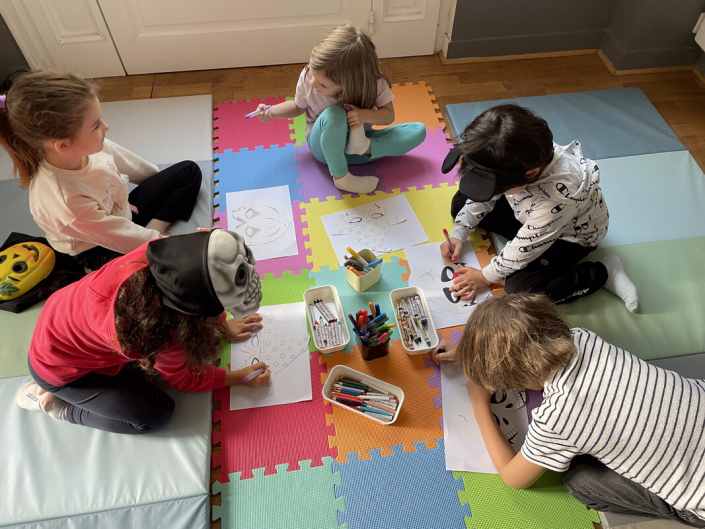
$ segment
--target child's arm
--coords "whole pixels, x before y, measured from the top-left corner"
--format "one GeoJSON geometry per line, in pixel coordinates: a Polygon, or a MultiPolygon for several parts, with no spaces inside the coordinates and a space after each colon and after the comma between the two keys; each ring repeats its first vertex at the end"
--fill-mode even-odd
{"type": "Polygon", "coordinates": [[[117,169],[126,175],[131,183],[139,184],[158,172],[157,166],[145,160],[121,146],[107,139],[105,139],[105,146],[113,156],[117,169]]]}
{"type": "Polygon", "coordinates": [[[299,108],[294,101],[285,101],[285,102],[272,106],[268,109],[264,110],[265,104],[259,104],[257,108],[263,111],[257,117],[263,122],[267,122],[274,118],[294,118],[302,115],[305,111],[305,109],[299,108]]]}
{"type": "Polygon", "coordinates": [[[490,407],[490,393],[468,380],[467,385],[467,391],[472,403],[475,418],[478,424],[485,445],[492,461],[503,481],[509,486],[515,489],[525,488],[533,484],[545,471],[545,467],[529,462],[521,452],[516,453],[497,424],[490,407]]]}
{"type": "Polygon", "coordinates": [[[367,123],[374,125],[388,125],[394,122],[395,116],[393,102],[390,102],[385,105],[376,109],[361,109],[349,104],[343,106],[350,109],[347,113],[348,124],[350,129],[354,129],[367,123]]]}
{"type": "Polygon", "coordinates": [[[263,362],[258,363],[236,371],[226,371],[224,386],[243,385],[255,388],[258,388],[268,383],[272,377],[267,365],[263,362]],[[248,381],[249,382],[244,382],[244,378],[259,369],[264,369],[263,373],[248,381]]]}

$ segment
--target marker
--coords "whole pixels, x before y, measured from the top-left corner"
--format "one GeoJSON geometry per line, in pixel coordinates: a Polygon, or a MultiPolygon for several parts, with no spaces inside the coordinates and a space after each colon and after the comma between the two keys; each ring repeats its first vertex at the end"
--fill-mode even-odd
{"type": "Polygon", "coordinates": [[[363,274],[355,268],[352,266],[348,265],[346,268],[354,274],[359,277],[361,277],[363,274]]]}
{"type": "MultiPolygon", "coordinates": [[[[368,303],[373,319],[374,318],[375,318],[378,313],[379,312],[375,312],[375,305],[371,302],[368,303]]],[[[377,310],[379,310],[379,305],[377,305],[377,310]]]]}
{"type": "Polygon", "coordinates": [[[392,416],[393,416],[393,413],[365,406],[360,406],[360,410],[372,413],[376,413],[381,415],[392,416]]]}
{"type": "Polygon", "coordinates": [[[266,371],[266,369],[260,368],[250,374],[244,377],[243,379],[243,383],[246,383],[254,379],[258,376],[262,374],[266,371]]]}
{"type": "Polygon", "coordinates": [[[249,119],[254,117],[271,108],[271,105],[267,105],[261,109],[258,109],[250,113],[245,115],[245,119],[249,119]]]}
{"type": "Polygon", "coordinates": [[[366,260],[364,259],[356,252],[349,247],[346,249],[349,251],[353,258],[357,260],[363,267],[368,264],[366,260]]]}
{"type": "Polygon", "coordinates": [[[344,105],[344,109],[348,112],[352,111],[352,108],[348,105],[344,105]]]}
{"type": "Polygon", "coordinates": [[[376,304],[375,306],[377,315],[381,314],[381,312],[379,304],[376,304]]]}
{"type": "MultiPolygon", "coordinates": [[[[443,228],[443,232],[446,240],[449,246],[449,248],[452,258],[452,256],[454,252],[454,247],[450,239],[447,229],[443,228]]],[[[458,260],[453,260],[454,264],[458,260]]]]}
{"type": "Polygon", "coordinates": [[[381,420],[385,422],[390,422],[392,419],[392,417],[383,415],[379,415],[371,412],[364,411],[361,413],[363,413],[368,416],[372,417],[378,420],[381,420]]]}
{"type": "Polygon", "coordinates": [[[380,258],[365,265],[364,267],[365,269],[370,268],[371,268],[382,262],[382,258],[380,258]]]}

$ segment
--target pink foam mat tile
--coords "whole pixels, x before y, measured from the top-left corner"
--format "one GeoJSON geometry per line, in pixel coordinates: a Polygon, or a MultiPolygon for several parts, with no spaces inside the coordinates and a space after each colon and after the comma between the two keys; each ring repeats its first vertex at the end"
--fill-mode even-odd
{"type": "Polygon", "coordinates": [[[221,468],[219,481],[223,482],[231,473],[242,472],[240,479],[253,478],[252,469],[265,468],[264,475],[276,474],[276,465],[288,463],[288,471],[299,470],[299,461],[311,460],[311,467],[322,466],[324,457],[337,458],[337,447],[329,447],[329,436],[335,436],[335,425],[326,425],[326,414],[331,414],[331,405],[323,400],[321,376],[327,372],[326,363],[319,363],[320,352],[312,352],[310,361],[313,400],[284,405],[233,411],[229,411],[229,388],[215,391],[214,399],[221,401],[221,410],[213,410],[213,420],[221,423],[220,432],[213,431],[213,444],[221,443],[221,454],[212,454],[212,466],[221,468]]]}
{"type": "Polygon", "coordinates": [[[435,188],[440,187],[441,182],[451,185],[455,185],[455,170],[443,175],[441,171],[442,162],[452,147],[448,142],[451,136],[443,132],[442,126],[433,130],[427,129],[426,139],[419,146],[405,154],[400,156],[382,158],[377,161],[379,168],[378,175],[381,179],[379,189],[390,193],[393,189],[398,189],[402,192],[406,192],[410,186],[419,189],[423,189],[425,185],[430,185],[435,188]]]}
{"type": "MultiPolygon", "coordinates": [[[[297,171],[301,174],[297,181],[301,186],[299,191],[302,196],[304,202],[309,203],[313,197],[325,201],[329,196],[337,200],[343,198],[343,194],[350,196],[349,192],[342,191],[336,188],[327,166],[315,159],[308,146],[306,141],[302,145],[294,147],[297,154],[293,159],[298,162],[297,171]]],[[[355,176],[378,176],[378,161],[357,165],[349,165],[349,171],[355,176]]],[[[351,197],[358,197],[358,194],[352,194],[351,197]]]]}
{"type": "Polygon", "coordinates": [[[267,123],[263,123],[256,117],[249,119],[245,119],[245,115],[257,109],[258,104],[275,105],[286,101],[286,96],[281,96],[277,98],[269,97],[263,99],[241,100],[214,105],[213,120],[213,149],[222,154],[228,149],[237,151],[243,148],[252,149],[260,146],[267,148],[275,144],[282,146],[292,143],[290,125],[293,120],[281,119],[273,119],[267,123]]]}

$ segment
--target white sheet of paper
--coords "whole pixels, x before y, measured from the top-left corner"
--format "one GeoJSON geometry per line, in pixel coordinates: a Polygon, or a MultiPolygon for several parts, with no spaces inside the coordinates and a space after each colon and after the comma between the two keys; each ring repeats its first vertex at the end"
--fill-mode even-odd
{"type": "Polygon", "coordinates": [[[411,273],[409,280],[409,286],[417,286],[423,289],[436,328],[440,329],[465,324],[470,314],[476,305],[491,295],[490,291],[486,290],[476,295],[473,300],[463,301],[458,298],[449,290],[453,283],[453,273],[462,266],[481,268],[471,245],[467,245],[460,257],[458,265],[444,260],[440,250],[441,243],[430,243],[409,248],[404,248],[411,273]]]}
{"type": "Polygon", "coordinates": [[[309,339],[307,324],[305,303],[296,303],[262,307],[259,313],[263,318],[263,329],[244,342],[231,344],[231,371],[241,369],[261,361],[268,365],[272,374],[271,385],[255,389],[244,386],[230,386],[230,410],[236,410],[277,405],[303,401],[312,399],[312,389],[308,347],[309,339]]]}
{"type": "Polygon", "coordinates": [[[226,193],[226,203],[228,223],[228,229],[242,235],[258,261],[274,258],[297,255],[298,251],[295,227],[290,199],[289,189],[287,185],[262,189],[226,193]]]}
{"type": "MultiPolygon", "coordinates": [[[[479,427],[475,421],[472,404],[467,394],[465,385],[467,381],[460,367],[450,362],[443,362],[441,366],[441,380],[446,466],[446,470],[465,471],[484,473],[497,473],[481,437],[479,427]]],[[[491,404],[492,411],[499,422],[506,437],[510,439],[516,451],[520,449],[528,429],[528,419],[523,402],[518,404],[511,397],[501,403],[491,404]],[[510,410],[506,407],[509,402],[513,403],[510,410]]]]}
{"type": "Polygon", "coordinates": [[[351,247],[355,250],[368,249],[379,257],[384,254],[428,241],[429,240],[405,196],[401,195],[323,216],[321,219],[341,265],[345,262],[344,255],[349,253],[346,248],[351,247]]]}

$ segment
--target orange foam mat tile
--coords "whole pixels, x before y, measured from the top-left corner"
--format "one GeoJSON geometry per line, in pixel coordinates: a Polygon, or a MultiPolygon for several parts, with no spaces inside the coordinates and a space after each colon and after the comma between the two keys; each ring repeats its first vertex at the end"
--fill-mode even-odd
{"type": "Polygon", "coordinates": [[[383,126],[374,126],[375,129],[382,129],[396,124],[414,122],[420,122],[424,124],[427,129],[434,130],[439,126],[445,129],[446,125],[440,112],[431,88],[424,81],[417,84],[407,83],[403,85],[397,84],[392,85],[391,90],[395,97],[393,101],[395,114],[395,120],[391,125],[383,126]]]}
{"type": "MultiPolygon", "coordinates": [[[[425,366],[424,358],[429,358],[428,354],[409,356],[404,350],[399,340],[392,340],[388,355],[368,362],[362,359],[358,347],[354,345],[352,353],[336,353],[318,358],[321,363],[327,363],[329,373],[333,367],[341,364],[399,387],[404,391],[405,397],[399,416],[395,423],[390,425],[382,425],[352,412],[337,405],[332,405],[332,413],[327,416],[327,423],[335,425],[336,436],[329,436],[329,446],[338,448],[337,462],[343,463],[347,461],[346,453],[359,453],[358,459],[369,459],[371,450],[381,449],[381,456],[393,455],[391,447],[402,444],[404,452],[415,451],[414,443],[425,442],[426,448],[437,448],[436,440],[443,435],[438,421],[442,416],[442,410],[435,407],[433,397],[437,395],[437,391],[429,387],[429,378],[434,376],[433,369],[425,366]]],[[[321,374],[322,381],[324,384],[328,374],[321,374]]]]}

